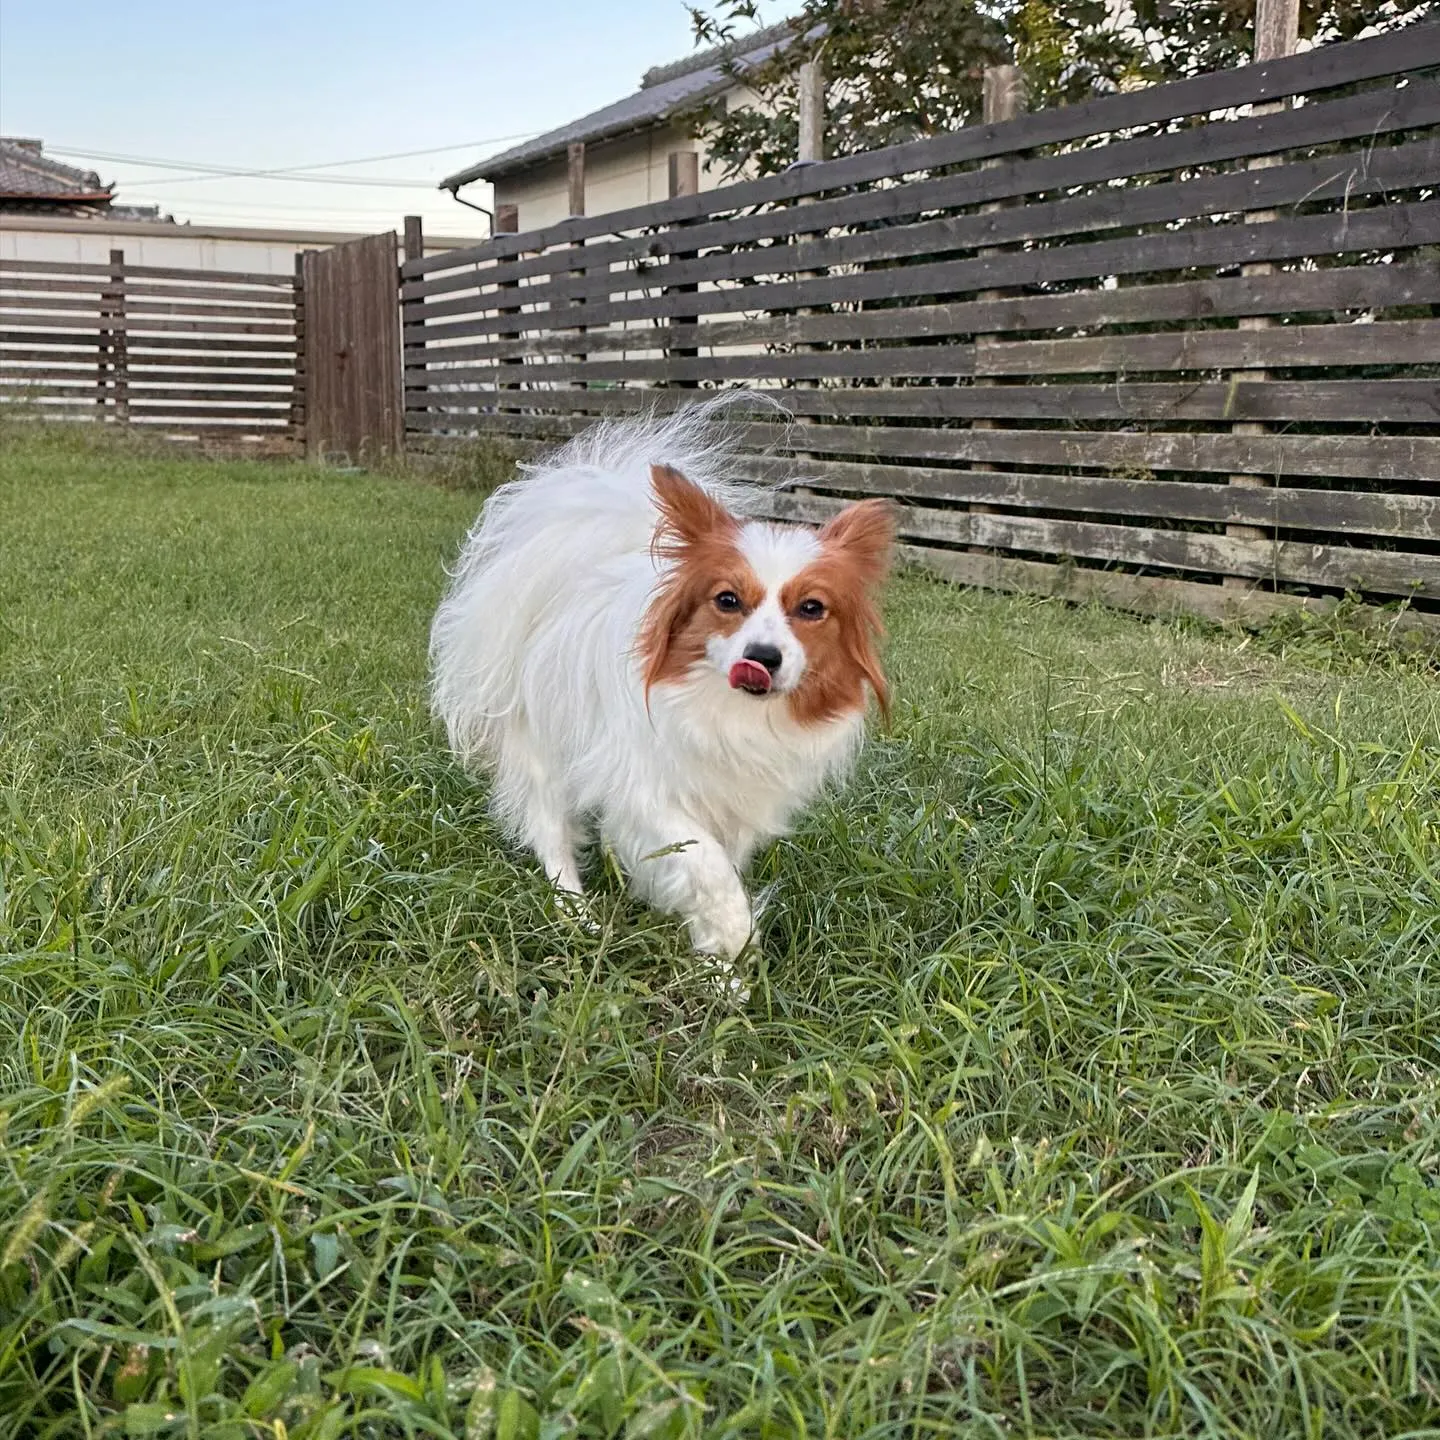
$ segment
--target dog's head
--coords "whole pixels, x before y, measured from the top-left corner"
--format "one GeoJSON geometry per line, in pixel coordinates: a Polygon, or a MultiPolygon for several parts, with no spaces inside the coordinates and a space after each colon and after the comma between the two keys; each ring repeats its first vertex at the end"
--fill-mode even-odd
{"type": "Polygon", "coordinates": [[[640,649],[647,697],[653,685],[685,681],[707,667],[761,703],[785,702],[799,723],[818,723],[866,708],[868,690],[887,711],[889,692],[875,646],[882,629],[875,600],[889,567],[894,530],[889,505],[883,500],[863,500],[842,510],[820,530],[735,518],[708,493],[672,467],[655,465],[650,474],[660,517],[654,548],[667,567],[641,628],[640,649]]]}

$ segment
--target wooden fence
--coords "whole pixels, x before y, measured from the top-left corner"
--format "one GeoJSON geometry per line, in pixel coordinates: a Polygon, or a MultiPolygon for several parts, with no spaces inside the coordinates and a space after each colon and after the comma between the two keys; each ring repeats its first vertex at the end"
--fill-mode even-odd
{"type": "Polygon", "coordinates": [[[819,520],[850,494],[897,496],[908,553],[958,580],[1220,616],[1238,607],[1251,616],[1349,590],[1377,600],[1440,600],[1440,23],[1398,33],[1019,118],[630,210],[566,222],[401,265],[408,441],[436,445],[479,432],[549,442],[602,416],[672,404],[738,383],[779,394],[800,423],[748,425],[746,472],[758,481],[798,475],[803,486],[770,495],[772,514],[819,520]]]}
{"type": "Polygon", "coordinates": [[[293,448],[303,431],[303,387],[297,384],[299,289],[293,276],[132,265],[115,249],[108,265],[0,259],[0,401],[45,418],[94,420],[178,434],[293,448]]]}

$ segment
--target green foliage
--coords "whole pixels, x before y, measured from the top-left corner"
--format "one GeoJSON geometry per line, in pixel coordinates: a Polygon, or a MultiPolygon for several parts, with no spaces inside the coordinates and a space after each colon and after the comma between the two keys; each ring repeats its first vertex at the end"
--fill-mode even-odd
{"type": "MultiPolygon", "coordinates": [[[[791,22],[796,39],[773,59],[737,78],[758,95],[761,104],[728,109],[723,98],[699,108],[692,121],[705,133],[712,163],[726,175],[777,173],[796,160],[798,133],[797,67],[801,60],[820,57],[827,80],[827,157],[841,156],[953,130],[980,119],[982,74],[985,66],[1014,61],[1024,74],[1032,108],[1077,102],[1092,96],[1242,64],[1251,58],[1255,0],[1137,0],[1133,6],[1117,6],[1105,0],[803,0],[791,22]]],[[[1302,0],[1300,30],[1306,41],[1342,40],[1414,23],[1429,9],[1428,0],[1302,0]]],[[[698,44],[710,45],[742,36],[759,15],[755,0],[715,0],[690,7],[698,44]]]]}
{"type": "Polygon", "coordinates": [[[0,1437],[201,1437],[205,1440],[612,1436],[1172,1435],[1363,1436],[1428,1433],[1440,1380],[1440,1095],[1436,1038],[1440,713],[1427,657],[1344,643],[1342,626],[1251,638],[901,579],[888,606],[899,710],[852,784],[757,864],[771,897],[748,1004],[726,1009],[696,972],[677,924],[637,907],[602,865],[594,873],[597,933],[568,924],[532,867],[499,847],[479,793],[444,755],[422,705],[425,626],[476,497],[406,479],[167,458],[30,433],[0,449],[0,1437]]]}

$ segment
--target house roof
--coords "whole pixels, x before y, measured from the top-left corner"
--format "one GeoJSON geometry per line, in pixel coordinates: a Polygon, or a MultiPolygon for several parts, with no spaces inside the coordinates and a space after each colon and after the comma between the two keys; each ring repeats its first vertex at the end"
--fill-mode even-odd
{"type": "Polygon", "coordinates": [[[12,137],[0,137],[0,199],[81,203],[108,203],[112,198],[112,188],[103,184],[95,172],[80,170],[43,155],[40,140],[12,137]]]}
{"type": "Polygon", "coordinates": [[[593,143],[647,128],[733,84],[733,71],[755,68],[792,42],[795,33],[791,23],[782,22],[668,65],[653,68],[644,74],[639,91],[621,100],[504,151],[443,179],[438,188],[451,191],[477,180],[495,180],[563,155],[569,143],[593,143]]]}

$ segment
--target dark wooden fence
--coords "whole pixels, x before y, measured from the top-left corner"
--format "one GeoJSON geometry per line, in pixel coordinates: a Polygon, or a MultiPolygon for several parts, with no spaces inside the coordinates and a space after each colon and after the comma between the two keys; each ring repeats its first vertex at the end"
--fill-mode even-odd
{"type": "Polygon", "coordinates": [[[403,445],[403,400],[398,310],[396,305],[397,241],[393,231],[304,254],[302,266],[304,313],[303,365],[308,418],[306,444],[312,459],[340,453],[356,460],[399,451],[403,445]]]}
{"type": "Polygon", "coordinates": [[[290,276],[132,265],[118,249],[107,264],[0,260],[0,401],[45,418],[95,420],[170,433],[293,449],[303,430],[303,391],[296,386],[298,283],[290,276]]]}
{"type": "Polygon", "coordinates": [[[1428,608],[1440,595],[1440,28],[1434,25],[1027,116],[619,213],[579,218],[401,266],[409,443],[437,445],[477,432],[548,442],[603,416],[678,403],[705,389],[741,384],[778,393],[800,423],[748,425],[746,472],[759,481],[799,475],[804,488],[771,495],[772,513],[818,520],[849,494],[897,496],[910,555],[959,580],[1220,616],[1237,606],[1250,616],[1348,591],[1428,608]]]}

